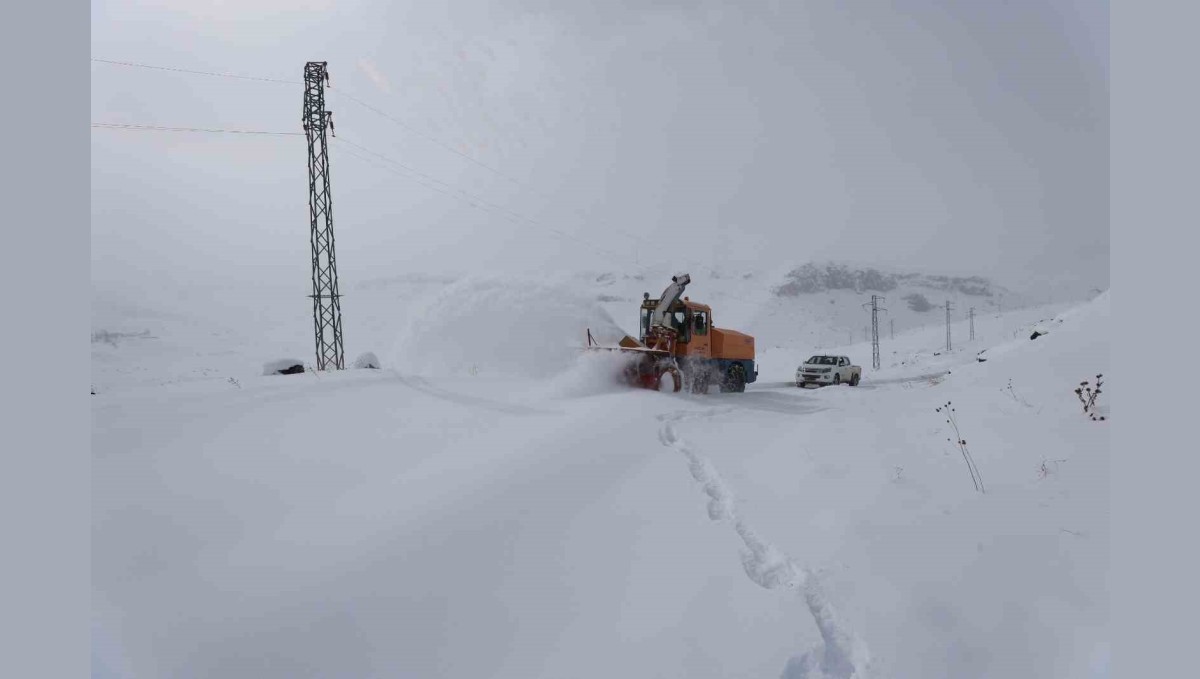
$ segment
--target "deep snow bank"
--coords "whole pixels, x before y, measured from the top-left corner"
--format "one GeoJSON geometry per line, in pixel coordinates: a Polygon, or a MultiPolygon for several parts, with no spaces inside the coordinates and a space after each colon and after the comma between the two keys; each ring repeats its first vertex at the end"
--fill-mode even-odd
{"type": "Polygon", "coordinates": [[[562,373],[577,363],[589,329],[597,340],[605,344],[614,344],[625,334],[593,297],[532,280],[474,278],[462,280],[447,287],[418,308],[394,347],[391,363],[406,372],[429,375],[465,374],[491,376],[544,378],[562,373]]]}

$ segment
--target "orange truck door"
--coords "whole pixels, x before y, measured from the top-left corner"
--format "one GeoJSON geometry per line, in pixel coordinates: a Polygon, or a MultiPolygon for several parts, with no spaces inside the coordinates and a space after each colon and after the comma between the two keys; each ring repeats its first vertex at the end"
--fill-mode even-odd
{"type": "Polygon", "coordinates": [[[688,320],[690,327],[690,338],[688,342],[686,355],[692,357],[711,358],[711,337],[709,312],[696,310],[688,313],[688,320]]]}

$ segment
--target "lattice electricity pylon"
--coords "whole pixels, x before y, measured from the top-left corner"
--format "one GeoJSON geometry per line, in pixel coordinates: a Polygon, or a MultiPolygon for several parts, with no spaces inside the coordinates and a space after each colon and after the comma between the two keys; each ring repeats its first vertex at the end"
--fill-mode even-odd
{"type": "Polygon", "coordinates": [[[952,350],[951,335],[951,313],[952,307],[950,301],[946,300],[945,304],[946,314],[946,351],[948,352],[952,350]]]}
{"type": "Polygon", "coordinates": [[[883,296],[872,295],[872,301],[868,304],[862,305],[865,307],[869,306],[872,313],[871,335],[872,339],[872,365],[874,370],[879,370],[881,366],[879,339],[878,313],[883,310],[886,314],[887,310],[878,306],[878,302],[886,300],[883,296]]]}
{"type": "Polygon", "coordinates": [[[974,324],[975,312],[975,308],[971,307],[969,310],[969,330],[970,334],[969,336],[971,341],[975,341],[975,329],[974,324]]]}
{"type": "Polygon", "coordinates": [[[305,89],[302,121],[308,144],[308,165],[312,263],[312,293],[317,370],[344,369],[342,328],[335,253],[326,129],[333,131],[332,113],[325,110],[324,91],[329,79],[326,62],[307,62],[304,74],[305,89]]]}

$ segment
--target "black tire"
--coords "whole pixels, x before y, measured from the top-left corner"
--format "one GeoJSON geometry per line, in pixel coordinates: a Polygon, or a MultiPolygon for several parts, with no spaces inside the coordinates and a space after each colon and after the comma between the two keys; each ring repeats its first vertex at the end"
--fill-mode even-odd
{"type": "Polygon", "coordinates": [[[672,379],[672,392],[679,392],[682,387],[682,377],[678,369],[673,366],[668,366],[660,372],[657,382],[658,389],[662,391],[662,375],[670,375],[672,379]]]}
{"type": "Polygon", "coordinates": [[[832,384],[836,386],[841,384],[841,380],[840,373],[835,373],[833,382],[832,384]]]}
{"type": "Polygon", "coordinates": [[[744,392],[746,383],[744,369],[740,364],[736,364],[730,367],[721,383],[721,392],[733,392],[737,393],[744,392]]]}
{"type": "Polygon", "coordinates": [[[852,388],[858,385],[860,380],[860,375],[854,374],[851,378],[849,384],[852,388]]]}

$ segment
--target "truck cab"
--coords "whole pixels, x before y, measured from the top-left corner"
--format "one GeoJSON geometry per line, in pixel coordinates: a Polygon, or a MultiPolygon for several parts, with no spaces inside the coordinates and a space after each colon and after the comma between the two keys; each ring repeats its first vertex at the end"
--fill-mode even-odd
{"type": "MultiPolygon", "coordinates": [[[[744,391],[745,385],[756,380],[757,370],[753,337],[740,332],[714,327],[711,307],[684,297],[673,302],[666,310],[663,320],[665,325],[675,331],[676,337],[672,352],[692,390],[696,392],[706,392],[710,383],[716,381],[722,391],[744,391]]],[[[651,298],[646,294],[640,309],[639,340],[646,344],[660,300],[651,298]]]]}
{"type": "MultiPolygon", "coordinates": [[[[677,334],[675,356],[680,357],[690,356],[708,358],[712,357],[711,308],[707,305],[692,302],[685,298],[674,303],[668,311],[665,318],[667,323],[677,334]]],[[[645,343],[657,300],[646,298],[643,303],[641,310],[640,335],[639,339],[645,343]]]]}

